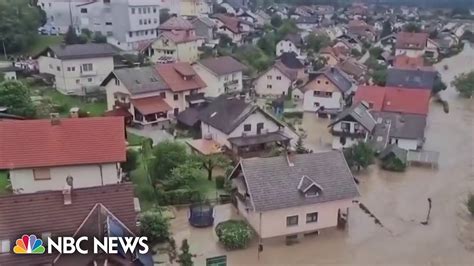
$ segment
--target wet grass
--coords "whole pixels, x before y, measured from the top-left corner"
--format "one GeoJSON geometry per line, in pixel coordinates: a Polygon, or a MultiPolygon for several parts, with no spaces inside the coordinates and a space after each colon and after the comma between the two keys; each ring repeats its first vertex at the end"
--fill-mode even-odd
{"type": "Polygon", "coordinates": [[[82,110],[88,112],[92,116],[102,116],[106,110],[106,102],[104,101],[91,102],[87,102],[81,97],[75,96],[65,95],[53,89],[44,90],[43,97],[49,97],[53,103],[64,106],[64,111],[61,112],[61,115],[66,115],[69,113],[69,109],[73,107],[78,107],[82,110]]]}
{"type": "Polygon", "coordinates": [[[59,44],[63,42],[63,37],[61,36],[51,36],[39,35],[34,42],[29,45],[26,50],[20,53],[17,54],[20,55],[28,55],[32,56],[36,55],[49,46],[59,44]]]}
{"type": "Polygon", "coordinates": [[[145,138],[141,136],[128,132],[127,133],[127,141],[129,146],[138,146],[142,145],[142,143],[145,138]]]}
{"type": "Polygon", "coordinates": [[[0,195],[6,195],[11,193],[7,190],[7,186],[11,185],[10,184],[10,182],[7,177],[7,172],[5,171],[0,171],[0,195]]]}

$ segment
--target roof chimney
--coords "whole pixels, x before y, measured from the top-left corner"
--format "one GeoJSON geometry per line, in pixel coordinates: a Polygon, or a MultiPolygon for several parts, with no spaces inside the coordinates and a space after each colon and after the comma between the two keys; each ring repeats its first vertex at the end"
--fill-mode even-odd
{"type": "Polygon", "coordinates": [[[60,123],[60,118],[59,113],[50,113],[51,126],[52,125],[59,125],[60,123]]]}
{"type": "Polygon", "coordinates": [[[66,184],[63,189],[62,192],[64,200],[64,205],[68,205],[72,204],[72,196],[71,194],[72,190],[72,186],[66,184]]]}

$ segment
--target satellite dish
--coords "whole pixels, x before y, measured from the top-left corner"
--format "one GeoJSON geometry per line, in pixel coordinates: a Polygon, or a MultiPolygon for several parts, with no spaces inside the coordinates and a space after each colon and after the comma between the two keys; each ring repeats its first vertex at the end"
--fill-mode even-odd
{"type": "Polygon", "coordinates": [[[68,184],[71,188],[73,185],[73,177],[69,175],[68,175],[66,179],[67,186],[68,184]]]}

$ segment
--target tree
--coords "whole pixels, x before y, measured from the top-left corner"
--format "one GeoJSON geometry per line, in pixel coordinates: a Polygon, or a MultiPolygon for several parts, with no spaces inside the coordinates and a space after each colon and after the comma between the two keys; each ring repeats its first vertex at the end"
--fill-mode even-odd
{"type": "Polygon", "coordinates": [[[192,259],[193,255],[190,253],[189,249],[189,245],[187,239],[185,239],[182,241],[181,250],[181,254],[179,254],[178,259],[179,264],[182,266],[192,266],[194,265],[192,259]]]}
{"type": "Polygon", "coordinates": [[[385,20],[387,21],[384,21],[382,27],[381,38],[385,37],[391,34],[392,34],[392,26],[389,20],[385,20]]]}
{"type": "Polygon", "coordinates": [[[330,43],[330,38],[325,34],[318,34],[318,35],[311,33],[306,38],[306,45],[307,49],[310,49],[315,53],[319,52],[321,48],[328,46],[330,43]]]}
{"type": "Polygon", "coordinates": [[[219,37],[219,47],[228,47],[232,45],[233,44],[233,40],[228,35],[224,34],[220,34],[219,37]]]}
{"type": "Polygon", "coordinates": [[[317,71],[321,69],[327,65],[328,59],[327,57],[319,56],[317,59],[312,62],[312,67],[314,71],[317,71]]]}
{"type": "Polygon", "coordinates": [[[0,106],[7,108],[8,113],[29,118],[34,118],[36,114],[35,110],[35,106],[31,100],[30,90],[22,83],[18,81],[12,80],[8,80],[0,83],[0,106]]]}
{"type": "Polygon", "coordinates": [[[374,47],[369,50],[370,56],[375,57],[373,58],[377,58],[384,52],[383,48],[379,47],[374,47]]]}
{"type": "Polygon", "coordinates": [[[121,169],[127,173],[129,173],[134,170],[135,170],[137,166],[138,156],[139,155],[137,151],[130,149],[129,148],[126,152],[126,161],[121,163],[121,169]]]}
{"type": "Polygon", "coordinates": [[[276,44],[275,39],[272,33],[268,33],[266,34],[258,40],[257,44],[260,49],[266,54],[270,56],[272,56],[275,54],[275,50],[276,44]]]}
{"type": "Polygon", "coordinates": [[[470,194],[466,203],[466,205],[468,209],[472,216],[474,216],[474,194],[470,194]]]}
{"type": "Polygon", "coordinates": [[[96,43],[107,43],[107,37],[101,34],[103,33],[100,32],[96,32],[93,36],[93,42],[96,43]]]}
{"type": "Polygon", "coordinates": [[[202,167],[207,171],[208,175],[208,180],[211,181],[212,179],[213,174],[213,170],[217,167],[221,167],[223,168],[230,164],[230,160],[225,156],[222,154],[215,154],[211,155],[204,155],[198,156],[198,160],[202,163],[202,167]]]}
{"type": "Polygon", "coordinates": [[[149,168],[151,172],[152,179],[156,181],[159,180],[163,180],[169,177],[173,169],[186,162],[188,157],[186,151],[186,147],[182,144],[178,142],[165,141],[156,145],[152,153],[154,158],[151,159],[150,166],[149,168]]]}
{"type": "Polygon", "coordinates": [[[140,215],[140,224],[141,234],[147,236],[149,241],[152,243],[157,243],[167,241],[170,235],[169,230],[170,226],[168,218],[164,217],[160,210],[151,210],[144,212],[140,215]]]}
{"type": "Polygon", "coordinates": [[[170,237],[169,242],[168,252],[169,262],[172,263],[176,260],[177,256],[176,243],[174,238],[172,237],[170,237]]]}
{"type": "Polygon", "coordinates": [[[65,45],[66,44],[70,45],[74,44],[78,44],[80,40],[75,30],[72,26],[69,26],[68,30],[65,35],[64,38],[65,45]]]}
{"type": "Polygon", "coordinates": [[[421,32],[421,27],[417,24],[413,23],[409,23],[405,25],[404,24],[403,31],[408,32],[412,32],[416,33],[421,32]]]}
{"type": "Polygon", "coordinates": [[[362,56],[361,52],[358,50],[354,48],[352,49],[351,50],[351,55],[355,57],[359,57],[362,56]]]}
{"type": "Polygon", "coordinates": [[[271,17],[271,25],[276,28],[282,27],[281,26],[283,23],[282,18],[278,15],[276,14],[271,17]]]}
{"type": "MultiPolygon", "coordinates": [[[[39,8],[30,4],[30,1],[26,0],[0,0],[0,42],[4,42],[7,53],[19,52],[24,50],[35,41],[38,34],[37,30],[42,24],[42,16],[39,8]]],[[[0,49],[0,53],[3,53],[3,49],[0,49]]]]}
{"type": "Polygon", "coordinates": [[[472,71],[468,73],[463,73],[459,76],[455,77],[454,81],[451,83],[461,95],[465,97],[472,98],[472,97],[474,93],[474,71],[472,71]]]}
{"type": "Polygon", "coordinates": [[[372,79],[373,83],[379,86],[385,86],[387,77],[387,70],[384,69],[381,69],[373,71],[372,75],[372,79]]]}
{"type": "Polygon", "coordinates": [[[349,166],[350,167],[356,167],[358,172],[362,168],[366,169],[369,165],[373,164],[374,158],[374,151],[370,145],[364,142],[358,142],[358,143],[349,148],[344,151],[344,155],[349,166]]]}
{"type": "Polygon", "coordinates": [[[167,190],[173,190],[181,188],[188,186],[190,182],[198,179],[202,179],[204,177],[202,172],[200,168],[201,164],[198,162],[193,160],[189,160],[179,165],[172,169],[170,174],[168,178],[163,181],[164,189],[167,190]]]}

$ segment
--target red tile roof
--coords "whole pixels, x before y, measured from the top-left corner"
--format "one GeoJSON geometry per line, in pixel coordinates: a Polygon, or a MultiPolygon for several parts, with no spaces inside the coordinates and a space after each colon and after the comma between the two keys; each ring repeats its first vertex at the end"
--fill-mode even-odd
{"type": "Polygon", "coordinates": [[[191,30],[195,28],[193,24],[187,20],[181,17],[172,17],[166,21],[158,27],[158,29],[163,30],[169,31],[174,30],[191,30]]]}
{"type": "Polygon", "coordinates": [[[141,114],[145,115],[157,113],[165,113],[172,109],[166,102],[164,99],[159,96],[154,96],[156,97],[150,97],[138,99],[132,99],[131,102],[140,112],[141,114]]]}
{"type": "Polygon", "coordinates": [[[178,44],[183,43],[195,41],[199,39],[197,36],[193,35],[188,31],[166,31],[160,34],[167,39],[171,40],[173,42],[178,44]]]}
{"type": "Polygon", "coordinates": [[[123,117],[98,117],[96,118],[78,118],[60,119],[60,125],[52,125],[50,120],[45,119],[39,120],[10,120],[0,121],[0,165],[0,169],[10,169],[55,166],[109,163],[125,161],[125,151],[124,122],[123,117]]]}
{"type": "Polygon", "coordinates": [[[231,16],[230,16],[223,14],[216,14],[212,16],[212,17],[217,19],[221,21],[225,26],[227,28],[234,33],[236,33],[236,34],[241,32],[239,27],[240,21],[238,18],[231,16]]]}
{"type": "Polygon", "coordinates": [[[396,45],[395,45],[397,49],[409,49],[422,50],[426,47],[428,39],[428,34],[426,33],[421,33],[403,32],[399,32],[396,36],[396,45]]]}
{"type": "Polygon", "coordinates": [[[399,55],[394,58],[394,62],[393,64],[394,68],[407,69],[414,69],[412,70],[420,69],[433,70],[433,67],[429,66],[425,66],[423,57],[411,57],[404,55],[399,55]]]}
{"type": "Polygon", "coordinates": [[[354,98],[354,103],[365,101],[374,106],[371,108],[376,111],[396,112],[400,113],[413,114],[427,115],[429,110],[429,105],[431,94],[430,90],[421,89],[390,87],[368,86],[359,86],[354,98]]]}
{"type": "MultiPolygon", "coordinates": [[[[68,205],[64,205],[64,197],[61,191],[36,192],[37,193],[0,196],[0,239],[5,240],[9,239],[13,245],[15,239],[24,234],[35,234],[38,238],[44,233],[50,233],[54,236],[72,236],[79,228],[88,215],[98,203],[102,204],[108,210],[129,229],[134,233],[137,233],[136,220],[137,216],[134,205],[134,189],[132,184],[125,183],[88,188],[72,189],[72,203],[68,205]]],[[[55,255],[28,256],[19,256],[11,254],[2,254],[0,257],[0,265],[41,265],[44,263],[50,263],[54,259],[55,255]]],[[[97,224],[91,223],[86,223],[83,227],[92,227],[96,228],[97,224]]]]}
{"type": "Polygon", "coordinates": [[[173,92],[178,92],[195,89],[199,89],[203,88],[207,86],[204,82],[194,70],[189,63],[181,62],[175,62],[177,63],[164,64],[160,64],[155,67],[158,73],[163,79],[173,92]]]}

